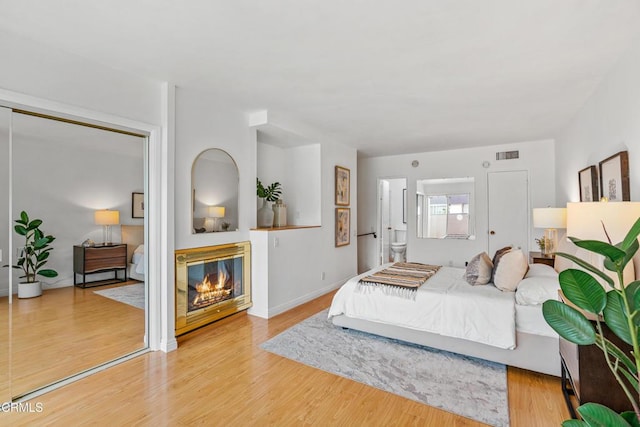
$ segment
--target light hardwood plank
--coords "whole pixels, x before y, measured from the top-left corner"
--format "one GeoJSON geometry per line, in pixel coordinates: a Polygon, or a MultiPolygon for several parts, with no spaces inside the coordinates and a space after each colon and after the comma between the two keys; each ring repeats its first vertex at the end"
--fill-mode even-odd
{"type": "MultiPolygon", "coordinates": [[[[479,426],[483,424],[288,360],[262,350],[259,345],[289,327],[329,306],[333,294],[328,294],[269,320],[260,319],[243,313],[235,315],[180,337],[178,350],[168,354],[157,352],[146,354],[37,398],[45,406],[42,413],[18,414],[0,414],[0,425],[5,417],[15,426],[43,425],[83,425],[107,423],[111,425],[168,426],[215,425],[236,426],[256,425],[285,426],[327,425],[352,426],[479,426]]],[[[508,376],[511,426],[543,426],[556,425],[568,416],[562,397],[559,379],[518,369],[508,369],[508,376]]]]}

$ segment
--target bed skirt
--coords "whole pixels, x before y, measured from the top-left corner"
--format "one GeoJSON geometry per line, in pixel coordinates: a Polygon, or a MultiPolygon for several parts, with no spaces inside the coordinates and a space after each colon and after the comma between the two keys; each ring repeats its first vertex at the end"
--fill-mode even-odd
{"type": "Polygon", "coordinates": [[[516,331],[516,348],[512,350],[503,349],[471,341],[380,323],[348,317],[344,315],[336,315],[331,320],[335,325],[430,347],[479,358],[529,370],[559,377],[561,365],[559,351],[559,338],[532,334],[516,331]]]}

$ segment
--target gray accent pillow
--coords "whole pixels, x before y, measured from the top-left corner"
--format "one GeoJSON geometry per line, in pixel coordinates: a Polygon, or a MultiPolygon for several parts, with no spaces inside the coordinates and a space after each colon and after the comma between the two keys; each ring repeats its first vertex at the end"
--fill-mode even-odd
{"type": "Polygon", "coordinates": [[[465,273],[465,280],[472,285],[484,285],[490,282],[492,274],[493,264],[491,259],[486,252],[482,252],[473,257],[467,266],[465,273]]]}

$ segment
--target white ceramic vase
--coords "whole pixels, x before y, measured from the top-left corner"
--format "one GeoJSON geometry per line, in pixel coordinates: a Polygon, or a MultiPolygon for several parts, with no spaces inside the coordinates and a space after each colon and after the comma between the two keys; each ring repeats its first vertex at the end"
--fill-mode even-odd
{"type": "Polygon", "coordinates": [[[274,217],[273,224],[274,227],[285,227],[287,224],[287,210],[286,206],[280,198],[273,206],[274,217]]]}
{"type": "Polygon", "coordinates": [[[273,227],[274,213],[271,207],[269,202],[265,199],[263,199],[263,203],[261,208],[257,212],[257,226],[260,228],[269,228],[273,227]]]}

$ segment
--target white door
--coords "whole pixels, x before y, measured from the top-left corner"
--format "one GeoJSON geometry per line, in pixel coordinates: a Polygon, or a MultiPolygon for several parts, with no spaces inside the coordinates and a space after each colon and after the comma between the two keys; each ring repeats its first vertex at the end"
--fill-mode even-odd
{"type": "Polygon", "coordinates": [[[507,171],[501,172],[488,173],[488,219],[489,231],[488,242],[489,254],[492,258],[497,249],[510,245],[521,248],[526,255],[528,249],[529,229],[528,171],[507,171]]]}

